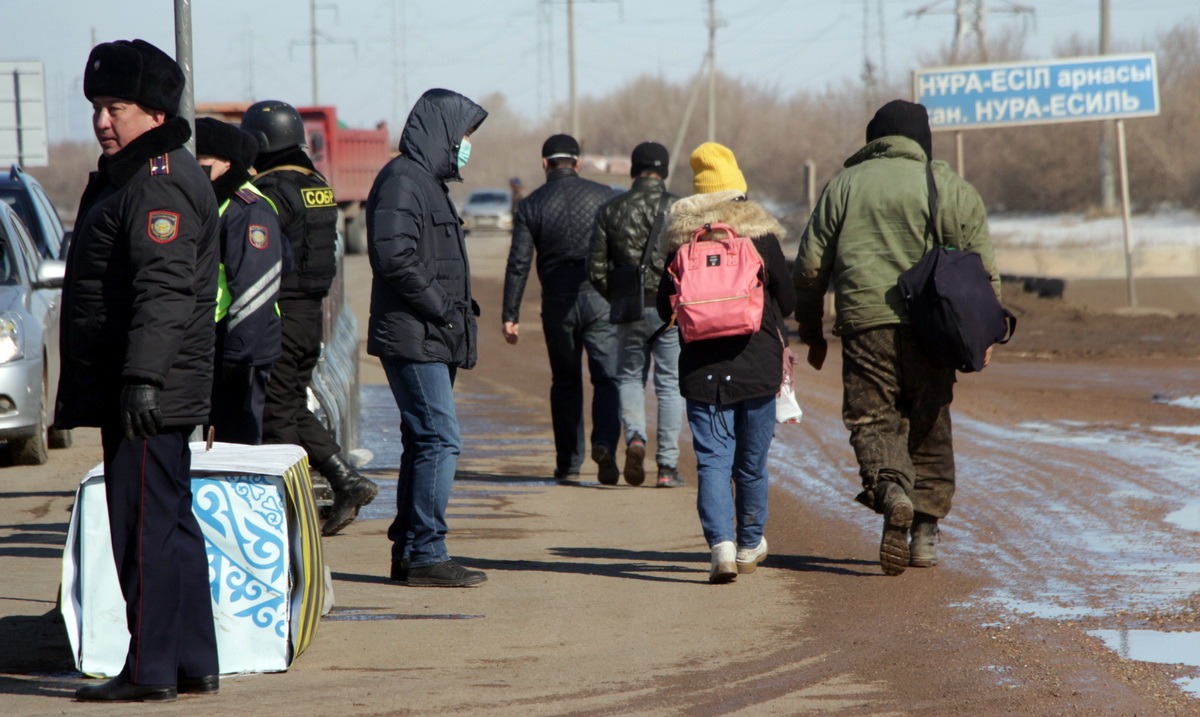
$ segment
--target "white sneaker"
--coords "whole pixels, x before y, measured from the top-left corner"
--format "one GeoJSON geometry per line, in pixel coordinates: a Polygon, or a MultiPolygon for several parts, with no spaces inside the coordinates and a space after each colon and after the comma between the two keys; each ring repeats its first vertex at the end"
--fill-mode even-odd
{"type": "Polygon", "coordinates": [[[709,582],[715,584],[727,583],[735,580],[738,574],[738,569],[736,563],[736,544],[732,541],[723,541],[712,547],[711,568],[709,582]]]}
{"type": "Polygon", "coordinates": [[[753,573],[756,569],[758,564],[764,560],[768,554],[768,546],[764,535],[756,548],[738,548],[736,554],[736,566],[739,573],[753,573]]]}

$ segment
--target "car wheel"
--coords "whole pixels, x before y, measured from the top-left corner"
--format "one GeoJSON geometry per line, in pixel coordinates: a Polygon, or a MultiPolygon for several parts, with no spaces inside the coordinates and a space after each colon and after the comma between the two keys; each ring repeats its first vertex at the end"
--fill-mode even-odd
{"type": "Polygon", "coordinates": [[[43,378],[43,386],[41,407],[37,424],[32,435],[24,438],[14,439],[9,440],[11,460],[14,465],[40,465],[46,463],[48,459],[48,449],[47,408],[48,398],[46,394],[45,382],[43,378]]]}
{"type": "Polygon", "coordinates": [[[64,429],[50,428],[48,434],[48,446],[52,449],[61,449],[70,448],[73,444],[73,435],[71,429],[64,429]]]}

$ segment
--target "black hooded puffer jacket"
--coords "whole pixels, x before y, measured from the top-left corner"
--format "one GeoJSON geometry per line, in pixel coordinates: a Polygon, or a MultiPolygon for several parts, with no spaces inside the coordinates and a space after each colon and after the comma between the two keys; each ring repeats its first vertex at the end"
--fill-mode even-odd
{"type": "Polygon", "coordinates": [[[368,250],[373,274],[367,349],[370,355],[392,357],[415,362],[437,362],[469,369],[476,363],[476,321],[479,311],[471,295],[469,265],[460,218],[449,196],[446,181],[462,181],[456,161],[463,136],[476,130],[488,116],[486,111],[468,98],[446,89],[428,90],[415,105],[405,125],[399,147],[402,154],[389,162],[378,174],[367,199],[368,250]]]}

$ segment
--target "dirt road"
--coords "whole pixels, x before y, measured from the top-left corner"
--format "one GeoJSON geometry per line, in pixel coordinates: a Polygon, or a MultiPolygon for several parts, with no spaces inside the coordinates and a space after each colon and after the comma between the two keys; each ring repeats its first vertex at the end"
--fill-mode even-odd
{"type": "MultiPolygon", "coordinates": [[[[553,463],[547,402],[548,370],[540,334],[535,285],[526,298],[521,344],[507,347],[499,332],[500,276],[507,244],[503,237],[471,236],[474,283],[483,308],[479,368],[461,373],[457,391],[465,445],[451,508],[451,552],[489,574],[488,584],[473,590],[416,590],[389,583],[386,531],[398,452],[394,408],[377,361],[363,356],[363,444],[375,455],[366,468],[386,491],[345,534],[324,542],[335,583],[336,608],[320,625],[316,641],[287,673],[228,677],[219,696],[135,708],[145,714],[302,712],[320,715],[449,714],[800,714],[897,715],[1196,714],[1200,701],[1184,689],[1198,669],[1128,660],[1104,645],[1135,647],[1143,631],[1187,637],[1200,613],[1194,547],[1199,520],[1196,409],[1200,394],[1194,319],[1093,317],[1051,302],[1012,297],[1022,321],[1017,338],[982,375],[961,378],[954,403],[960,489],[953,514],[943,523],[942,566],[887,579],[876,565],[879,519],[852,501],[858,479],[840,416],[840,368],[834,351],[825,371],[799,373],[804,423],[780,428],[772,454],[771,556],[760,570],[727,586],[707,585],[707,555],[695,513],[694,466],[685,448],[688,487],[670,490],[598,487],[591,472],[580,487],[560,487],[548,480],[553,463]]],[[[129,706],[93,706],[69,701],[79,679],[53,608],[62,542],[77,479],[100,458],[97,438],[86,431],[42,468],[0,468],[0,715],[130,714],[129,706]]],[[[370,272],[361,256],[346,264],[350,300],[365,327],[370,272]]]]}

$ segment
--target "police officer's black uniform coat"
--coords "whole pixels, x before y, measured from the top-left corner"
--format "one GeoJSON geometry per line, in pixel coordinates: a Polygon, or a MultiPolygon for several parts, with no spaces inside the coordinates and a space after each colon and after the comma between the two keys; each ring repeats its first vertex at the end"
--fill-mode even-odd
{"type": "Polygon", "coordinates": [[[191,134],[186,120],[172,118],[134,140],[113,157],[102,157],[83,194],[68,254],[60,332],[62,364],[54,424],[61,428],[117,424],[122,383],[143,382],[160,387],[160,408],[166,426],[194,426],[207,420],[213,367],[214,317],[217,276],[217,206],[209,180],[183,145],[191,134]]]}

